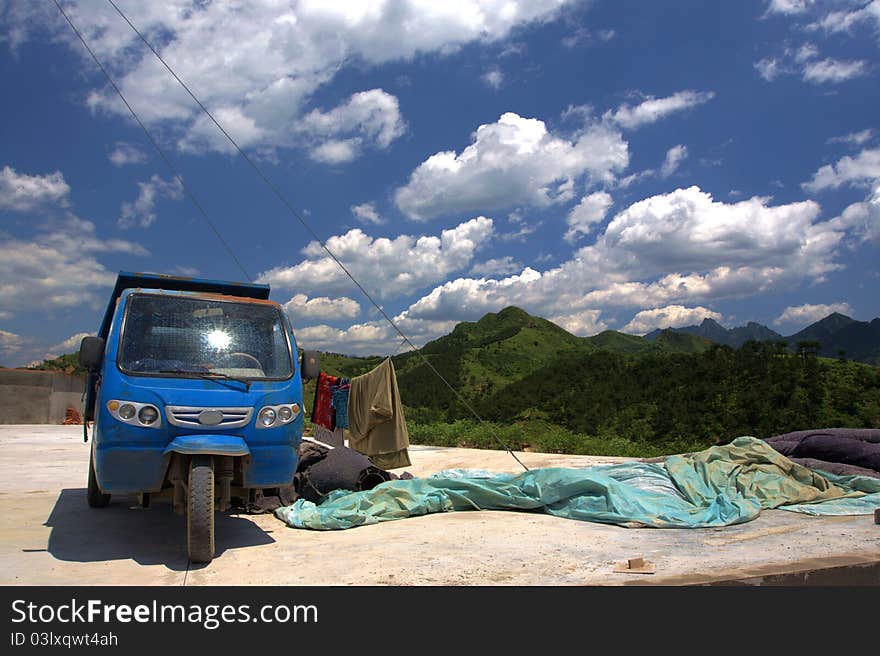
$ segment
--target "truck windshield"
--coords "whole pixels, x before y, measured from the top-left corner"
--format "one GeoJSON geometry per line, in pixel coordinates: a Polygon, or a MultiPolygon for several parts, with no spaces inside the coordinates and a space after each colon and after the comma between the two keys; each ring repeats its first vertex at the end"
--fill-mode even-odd
{"type": "Polygon", "coordinates": [[[283,319],[278,307],[257,303],[234,302],[185,296],[142,294],[132,294],[128,300],[118,360],[119,367],[124,371],[132,373],[185,376],[189,374],[196,376],[214,375],[250,379],[285,379],[291,375],[291,357],[283,319]]]}

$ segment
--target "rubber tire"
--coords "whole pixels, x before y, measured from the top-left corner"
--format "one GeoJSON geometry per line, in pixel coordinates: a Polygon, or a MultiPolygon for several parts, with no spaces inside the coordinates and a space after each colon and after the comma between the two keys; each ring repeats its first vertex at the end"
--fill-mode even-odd
{"type": "Polygon", "coordinates": [[[213,457],[208,455],[196,455],[191,458],[189,470],[189,489],[187,503],[187,552],[190,561],[194,563],[208,563],[213,559],[215,548],[214,495],[214,464],[213,457]]]}
{"type": "Polygon", "coordinates": [[[88,505],[93,508],[103,508],[107,506],[111,499],[111,495],[103,493],[98,486],[94,465],[94,455],[90,452],[89,472],[88,476],[87,499],[88,505]]]}

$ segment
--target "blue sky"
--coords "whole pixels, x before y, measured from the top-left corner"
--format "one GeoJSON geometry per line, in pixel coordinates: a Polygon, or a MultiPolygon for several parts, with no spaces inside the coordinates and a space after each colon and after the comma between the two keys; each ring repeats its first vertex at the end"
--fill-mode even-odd
{"type": "MultiPolygon", "coordinates": [[[[762,0],[735,2],[538,1],[207,3],[119,1],[120,7],[417,345],[449,331],[454,324],[514,304],[585,336],[610,328],[637,334],[712,318],[732,327],[754,319],[788,334],[836,310],[864,320],[880,315],[878,248],[880,241],[880,0],[762,0]]],[[[82,335],[94,331],[118,270],[135,270],[239,280],[244,275],[204,221],[51,2],[0,2],[0,68],[5,98],[0,107],[0,363],[12,366],[76,349],[82,335]]],[[[387,354],[400,349],[393,331],[240,158],[105,0],[62,3],[253,279],[271,284],[273,298],[286,306],[302,346],[356,354],[387,354]]]]}

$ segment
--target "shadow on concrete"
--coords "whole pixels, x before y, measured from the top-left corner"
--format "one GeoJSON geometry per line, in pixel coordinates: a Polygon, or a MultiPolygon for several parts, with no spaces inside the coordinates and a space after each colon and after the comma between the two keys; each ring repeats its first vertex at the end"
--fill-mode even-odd
{"type": "MultiPolygon", "coordinates": [[[[164,565],[170,570],[187,571],[185,518],[174,513],[168,502],[154,502],[151,508],[145,510],[137,506],[134,496],[114,497],[108,507],[100,509],[89,508],[86,498],[86,488],[62,490],[45,525],[52,528],[48,543],[48,552],[57,559],[66,561],[91,562],[130,559],[142,565],[164,565]]],[[[225,513],[217,513],[215,517],[215,560],[223,555],[225,550],[274,543],[274,539],[252,521],[225,513]]]]}

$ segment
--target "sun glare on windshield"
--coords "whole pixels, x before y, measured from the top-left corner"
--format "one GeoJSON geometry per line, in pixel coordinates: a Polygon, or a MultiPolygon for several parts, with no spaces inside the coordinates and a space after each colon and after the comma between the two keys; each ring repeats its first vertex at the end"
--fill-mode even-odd
{"type": "Polygon", "coordinates": [[[231,340],[230,335],[224,331],[216,329],[206,334],[205,336],[210,347],[217,350],[224,350],[229,347],[231,340]]]}

